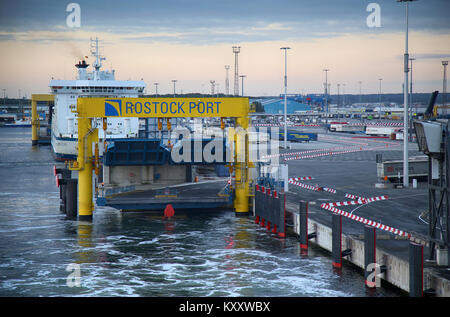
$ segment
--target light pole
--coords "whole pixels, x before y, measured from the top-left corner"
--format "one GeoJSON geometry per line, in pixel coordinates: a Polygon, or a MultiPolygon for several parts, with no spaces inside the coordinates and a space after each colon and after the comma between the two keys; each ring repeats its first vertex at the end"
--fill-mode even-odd
{"type": "Polygon", "coordinates": [[[403,138],[404,138],[403,142],[404,146],[403,161],[403,186],[408,188],[409,184],[409,171],[408,140],[408,129],[409,131],[408,124],[408,77],[409,67],[408,59],[409,61],[408,46],[408,4],[414,0],[397,0],[397,2],[405,2],[406,6],[405,5],[406,11],[406,22],[405,42],[404,65],[404,129],[403,138]]]}
{"type": "Polygon", "coordinates": [[[343,88],[342,94],[343,104],[344,108],[346,104],[345,97],[345,84],[342,84],[343,86],[342,90],[343,88]]]}
{"type": "Polygon", "coordinates": [[[442,65],[444,66],[443,73],[443,92],[442,96],[443,100],[442,105],[443,103],[443,114],[445,117],[447,113],[446,106],[447,82],[447,76],[446,69],[448,65],[448,61],[442,61],[442,65]]]}
{"type": "Polygon", "coordinates": [[[328,100],[329,86],[327,76],[327,72],[328,74],[329,69],[323,69],[323,70],[325,73],[326,80],[325,83],[325,99],[326,117],[326,123],[325,130],[327,134],[328,132],[328,100]]]}
{"type": "Polygon", "coordinates": [[[285,54],[285,67],[284,86],[285,90],[284,97],[284,149],[287,149],[287,50],[291,48],[288,47],[282,47],[281,50],[284,50],[285,54]]]}
{"type": "MultiPolygon", "coordinates": [[[[409,114],[408,119],[411,124],[412,124],[412,110],[413,104],[412,100],[413,90],[413,70],[413,61],[417,59],[414,58],[409,58],[409,60],[411,64],[410,71],[411,71],[410,76],[410,87],[409,102],[411,106],[411,109],[409,109],[409,114]]],[[[411,130],[408,134],[409,141],[412,141],[412,132],[411,130]]]]}
{"type": "Polygon", "coordinates": [[[241,89],[241,93],[243,97],[244,95],[244,78],[247,76],[245,75],[241,75],[238,77],[241,77],[242,84],[241,87],[242,87],[241,89]]]}
{"type": "Polygon", "coordinates": [[[362,92],[361,87],[362,83],[361,81],[357,82],[359,83],[359,103],[362,104],[362,92]]]}
{"type": "Polygon", "coordinates": [[[338,82],[337,87],[337,107],[339,107],[340,103],[340,85],[338,82]]]}
{"type": "Polygon", "coordinates": [[[174,91],[173,89],[174,93],[173,91],[174,97],[175,99],[176,95],[176,84],[177,80],[172,80],[173,84],[173,87],[174,91]]]}
{"type": "Polygon", "coordinates": [[[325,105],[326,111],[328,114],[328,87],[327,74],[329,70],[330,69],[325,69],[323,70],[325,73],[326,80],[325,83],[325,105]]]}
{"type": "Polygon", "coordinates": [[[154,83],[155,87],[155,94],[157,98],[158,95],[158,87],[159,83],[154,83]]]}
{"type": "Polygon", "coordinates": [[[381,86],[382,78],[377,79],[379,80],[379,103],[381,107],[381,86]]]}

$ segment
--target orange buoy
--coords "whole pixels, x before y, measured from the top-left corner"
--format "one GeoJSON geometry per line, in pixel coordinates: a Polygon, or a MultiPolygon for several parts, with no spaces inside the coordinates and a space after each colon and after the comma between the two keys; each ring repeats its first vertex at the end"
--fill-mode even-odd
{"type": "Polygon", "coordinates": [[[167,204],[169,205],[166,205],[164,212],[164,218],[170,218],[174,216],[174,209],[172,205],[171,204],[167,204]]]}

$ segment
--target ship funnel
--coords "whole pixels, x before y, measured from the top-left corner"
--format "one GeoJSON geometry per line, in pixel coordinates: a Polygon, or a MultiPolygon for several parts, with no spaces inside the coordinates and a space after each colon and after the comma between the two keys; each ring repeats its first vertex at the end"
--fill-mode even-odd
{"type": "Polygon", "coordinates": [[[87,64],[85,60],[82,60],[81,62],[80,60],[78,64],[75,64],[75,68],[76,67],[79,69],[84,68],[84,69],[88,67],[90,65],[88,64],[87,64]]]}
{"type": "Polygon", "coordinates": [[[87,74],[86,70],[89,65],[90,64],[87,64],[85,60],[81,60],[83,61],[79,61],[77,65],[76,63],[75,66],[78,70],[78,78],[79,80],[83,80],[87,79],[87,74]]]}

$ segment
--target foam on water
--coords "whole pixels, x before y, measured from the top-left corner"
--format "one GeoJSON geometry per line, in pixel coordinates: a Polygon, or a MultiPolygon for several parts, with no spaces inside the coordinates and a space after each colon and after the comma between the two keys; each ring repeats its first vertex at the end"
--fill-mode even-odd
{"type": "MultiPolygon", "coordinates": [[[[0,296],[279,296],[365,296],[363,276],[349,268],[345,268],[340,276],[332,270],[331,261],[328,255],[312,248],[308,257],[300,257],[298,242],[295,237],[279,238],[253,223],[252,219],[234,217],[233,213],[227,211],[193,214],[170,220],[144,213],[123,213],[107,207],[97,207],[91,224],[68,220],[59,211],[59,193],[50,167],[54,164],[48,147],[40,147],[33,150],[30,145],[30,129],[0,129],[0,257],[0,296]],[[68,287],[67,280],[70,273],[66,269],[70,263],[79,264],[81,287],[68,287]]],[[[398,295],[380,288],[378,295],[398,295]]]]}

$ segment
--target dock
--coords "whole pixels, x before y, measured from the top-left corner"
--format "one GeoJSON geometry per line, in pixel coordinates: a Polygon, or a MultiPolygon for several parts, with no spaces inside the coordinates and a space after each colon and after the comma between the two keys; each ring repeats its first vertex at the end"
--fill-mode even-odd
{"type": "MultiPolygon", "coordinates": [[[[428,209],[428,183],[419,181],[417,188],[395,188],[394,183],[387,183],[385,188],[375,188],[378,181],[377,176],[376,153],[391,159],[401,159],[403,152],[396,141],[383,140],[385,147],[379,147],[379,140],[366,140],[367,145],[359,151],[289,160],[289,178],[309,176],[313,179],[301,182],[319,188],[330,188],[335,191],[315,190],[290,184],[286,200],[286,210],[289,215],[294,234],[300,235],[299,202],[305,200],[308,204],[308,232],[316,235],[308,241],[328,251],[332,252],[332,212],[321,207],[324,203],[351,201],[348,195],[355,195],[359,197],[387,197],[386,199],[365,204],[336,207],[353,215],[372,220],[408,234],[409,238],[378,229],[376,247],[377,263],[386,266],[387,271],[380,276],[385,281],[409,293],[409,278],[408,249],[410,241],[428,247],[427,235],[428,231],[427,215],[428,209]]],[[[342,250],[350,249],[352,252],[345,258],[347,262],[364,269],[364,224],[342,216],[342,250]]],[[[444,266],[439,266],[435,260],[428,260],[428,255],[425,250],[424,259],[424,291],[433,290],[435,296],[450,297],[450,271],[444,266]]],[[[322,144],[309,145],[310,148],[326,148],[331,146],[357,140],[353,135],[335,133],[327,135],[319,135],[319,144],[322,136],[322,144]]],[[[418,153],[417,144],[411,144],[410,155],[418,153]]],[[[302,150],[306,150],[308,145],[304,144],[302,150]]]]}

